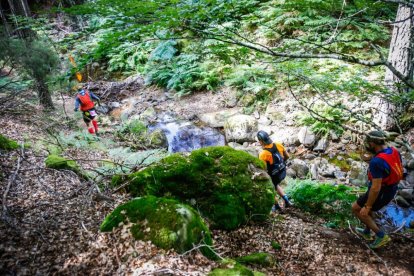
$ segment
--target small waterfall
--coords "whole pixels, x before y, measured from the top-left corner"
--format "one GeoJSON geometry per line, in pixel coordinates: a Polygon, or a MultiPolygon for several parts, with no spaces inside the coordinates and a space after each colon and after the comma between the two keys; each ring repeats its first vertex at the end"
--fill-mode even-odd
{"type": "Polygon", "coordinates": [[[209,127],[197,126],[190,122],[177,120],[170,115],[164,115],[164,117],[156,124],[150,127],[149,130],[161,129],[166,135],[169,144],[168,148],[169,152],[187,152],[209,146],[225,146],[225,137],[218,130],[209,127]]]}

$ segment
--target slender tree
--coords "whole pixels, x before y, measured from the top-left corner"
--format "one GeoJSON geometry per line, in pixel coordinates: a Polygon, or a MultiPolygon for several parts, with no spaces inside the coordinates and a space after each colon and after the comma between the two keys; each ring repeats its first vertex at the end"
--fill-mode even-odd
{"type": "MultiPolygon", "coordinates": [[[[401,73],[404,78],[411,80],[413,79],[413,56],[414,38],[413,34],[414,20],[414,7],[400,4],[398,8],[397,15],[393,27],[392,38],[391,40],[388,61],[397,71],[401,73]]],[[[398,106],[388,99],[383,97],[374,99],[378,110],[375,121],[382,129],[391,129],[395,127],[395,117],[403,110],[403,106],[398,106]]],[[[395,75],[389,68],[386,68],[386,72],[384,82],[388,89],[396,94],[402,94],[402,96],[407,93],[409,89],[400,78],[395,75]]]]}

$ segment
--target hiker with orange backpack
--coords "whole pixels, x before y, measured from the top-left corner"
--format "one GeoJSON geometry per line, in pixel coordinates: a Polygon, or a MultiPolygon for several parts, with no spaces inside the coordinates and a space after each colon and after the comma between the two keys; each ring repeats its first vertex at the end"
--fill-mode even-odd
{"type": "Polygon", "coordinates": [[[97,114],[93,100],[96,100],[100,106],[100,98],[80,85],[78,87],[78,92],[76,96],[75,103],[75,107],[74,111],[76,112],[79,110],[79,106],[83,114],[83,119],[87,127],[90,134],[94,134],[98,137],[98,125],[96,119],[97,114]],[[90,125],[92,121],[92,126],[90,125]]]}
{"type": "MultiPolygon", "coordinates": [[[[267,166],[267,170],[270,177],[277,193],[283,199],[285,203],[284,207],[290,207],[294,205],[290,201],[280,185],[286,176],[286,161],[288,160],[289,156],[282,144],[278,143],[273,143],[267,132],[261,130],[257,134],[257,138],[263,149],[259,156],[259,159],[265,162],[267,166]]],[[[271,210],[274,212],[282,210],[275,196],[275,203],[271,210]]]]}

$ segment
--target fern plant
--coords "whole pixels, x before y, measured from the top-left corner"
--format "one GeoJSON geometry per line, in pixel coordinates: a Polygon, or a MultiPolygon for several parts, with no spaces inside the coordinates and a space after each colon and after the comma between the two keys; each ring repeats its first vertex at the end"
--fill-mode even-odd
{"type": "Polygon", "coordinates": [[[318,106],[312,109],[317,114],[320,116],[312,116],[312,114],[306,113],[302,114],[299,119],[299,124],[301,125],[310,126],[312,131],[317,134],[323,136],[327,135],[330,131],[334,131],[337,135],[341,135],[344,131],[343,125],[351,119],[346,116],[340,108],[338,108],[327,106],[318,106]]]}

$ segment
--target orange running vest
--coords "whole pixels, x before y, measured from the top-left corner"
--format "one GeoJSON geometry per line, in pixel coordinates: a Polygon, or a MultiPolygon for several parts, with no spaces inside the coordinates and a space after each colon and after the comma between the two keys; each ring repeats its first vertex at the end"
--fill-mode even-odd
{"type": "Polygon", "coordinates": [[[86,90],[84,95],[78,94],[78,97],[81,103],[80,109],[82,110],[80,111],[87,111],[93,108],[94,108],[94,102],[92,100],[90,95],[88,91],[87,92],[86,90]]]}
{"type": "MultiPolygon", "coordinates": [[[[393,147],[391,147],[392,153],[390,154],[383,153],[383,152],[376,155],[375,157],[380,158],[387,162],[390,167],[390,171],[388,177],[382,179],[382,185],[393,185],[398,184],[401,179],[402,181],[403,175],[403,167],[401,161],[400,156],[397,150],[393,147]]],[[[371,182],[373,178],[370,172],[368,170],[368,178],[371,182]]]]}

